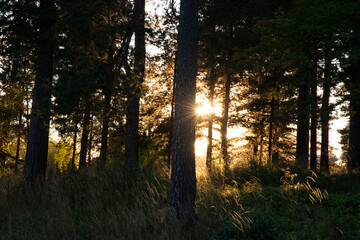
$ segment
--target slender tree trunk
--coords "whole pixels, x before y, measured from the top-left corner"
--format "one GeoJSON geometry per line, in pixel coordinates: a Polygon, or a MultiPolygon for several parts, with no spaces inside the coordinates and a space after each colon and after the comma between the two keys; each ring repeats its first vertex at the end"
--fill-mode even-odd
{"type": "Polygon", "coordinates": [[[228,144],[227,134],[228,122],[228,117],[230,98],[230,92],[232,72],[232,58],[233,52],[232,48],[233,36],[233,27],[232,18],[233,13],[231,8],[230,11],[230,23],[228,26],[228,44],[229,44],[227,53],[226,76],[225,84],[224,105],[224,109],[221,127],[221,141],[222,157],[224,165],[224,169],[226,173],[227,172],[229,168],[228,144]]]}
{"type": "MultiPolygon", "coordinates": [[[[16,107],[20,106],[18,118],[19,116],[18,122],[17,143],[16,148],[15,161],[14,172],[17,173],[18,169],[19,155],[20,147],[22,123],[23,105],[22,101],[22,98],[20,102],[16,102],[15,105],[16,107]]],[[[13,84],[14,82],[14,87],[18,87],[15,84],[16,83],[19,81],[18,76],[19,71],[20,67],[19,61],[19,57],[15,55],[12,60],[12,68],[10,77],[11,77],[12,82],[13,84]]]]}
{"type": "Polygon", "coordinates": [[[81,146],[80,152],[79,167],[80,172],[86,168],[86,159],[88,143],[89,132],[90,114],[90,104],[89,100],[86,100],[86,103],[83,121],[82,131],[81,146]]]}
{"type": "Polygon", "coordinates": [[[73,141],[73,149],[71,163],[71,170],[74,171],[75,171],[75,165],[76,149],[77,140],[78,124],[78,117],[76,112],[75,115],[76,113],[75,120],[74,136],[73,141]]]}
{"type": "Polygon", "coordinates": [[[275,99],[276,98],[272,97],[270,105],[270,110],[269,127],[269,136],[268,153],[268,162],[271,166],[272,162],[272,152],[273,152],[272,148],[273,138],[273,129],[274,115],[275,99]]]}
{"type": "MultiPolygon", "coordinates": [[[[166,163],[169,170],[171,168],[172,150],[173,127],[174,117],[174,111],[175,105],[174,107],[175,101],[175,80],[176,72],[177,66],[176,68],[177,57],[177,53],[178,51],[176,49],[175,56],[175,60],[174,69],[172,90],[171,109],[170,123],[169,130],[168,148],[168,152],[167,161],[166,163]]],[[[174,0],[171,0],[170,7],[172,14],[171,18],[174,19],[178,18],[177,17],[176,13],[176,9],[174,0]]]]}
{"type": "Polygon", "coordinates": [[[26,104],[26,129],[28,130],[30,126],[30,121],[29,117],[30,113],[30,106],[29,108],[30,102],[29,91],[27,91],[26,104]]]}
{"type": "Polygon", "coordinates": [[[227,74],[225,85],[225,89],[224,106],[224,111],[222,119],[221,130],[221,142],[222,158],[224,166],[225,171],[227,171],[229,167],[228,148],[227,134],[228,120],[228,113],[230,98],[229,99],[230,91],[230,83],[231,79],[229,74],[227,74]]]}
{"type": "Polygon", "coordinates": [[[32,184],[41,181],[45,179],[47,160],[49,132],[50,116],[51,96],[51,92],[53,73],[54,51],[53,28],[56,16],[54,0],[40,0],[39,36],[38,41],[38,51],[35,84],[33,92],[33,100],[28,137],[28,141],[24,169],[24,176],[27,182],[32,184]]]}
{"type": "Polygon", "coordinates": [[[2,142],[4,142],[3,138],[0,138],[0,166],[1,164],[0,171],[3,168],[5,168],[6,155],[5,155],[3,147],[4,143],[2,142]]]}
{"type": "Polygon", "coordinates": [[[317,117],[317,79],[316,72],[312,75],[311,82],[311,135],[310,146],[311,144],[310,151],[310,168],[311,170],[316,171],[317,167],[317,122],[318,124],[317,117]]]}
{"type": "MultiPolygon", "coordinates": [[[[206,161],[206,165],[209,173],[211,174],[212,170],[212,151],[213,143],[212,145],[213,135],[213,122],[214,116],[212,112],[211,111],[209,116],[208,123],[208,132],[207,139],[208,145],[207,143],[206,161]]],[[[213,70],[210,70],[210,77],[209,82],[210,80],[209,89],[209,97],[211,109],[213,109],[214,105],[214,97],[216,78],[213,70]]]]}
{"type": "Polygon", "coordinates": [[[297,164],[303,168],[308,168],[309,148],[309,110],[308,105],[309,87],[307,82],[302,82],[299,87],[298,105],[297,128],[297,135],[296,154],[296,158],[297,164]]]}
{"type": "Polygon", "coordinates": [[[14,170],[16,174],[18,170],[19,155],[20,151],[21,138],[22,128],[22,120],[23,110],[21,107],[19,114],[18,132],[17,141],[16,151],[15,160],[15,168],[14,170]]]}
{"type": "Polygon", "coordinates": [[[106,164],[107,156],[108,137],[108,133],[110,118],[111,98],[110,90],[108,88],[107,90],[103,92],[105,93],[103,117],[102,127],[101,136],[101,145],[99,161],[99,168],[102,169],[106,164]]]}
{"type": "Polygon", "coordinates": [[[258,158],[258,145],[257,140],[253,145],[253,158],[255,162],[258,158]]]}
{"type": "Polygon", "coordinates": [[[112,49],[113,45],[112,40],[111,41],[108,53],[108,70],[109,72],[108,79],[106,79],[105,85],[103,90],[104,94],[104,101],[103,118],[101,136],[101,145],[99,161],[99,168],[101,169],[106,165],[107,157],[108,136],[108,132],[110,119],[111,101],[112,95],[112,89],[114,80],[113,67],[113,53],[112,49]]]}
{"type": "Polygon", "coordinates": [[[263,160],[262,162],[263,152],[263,134],[261,134],[260,139],[260,143],[259,158],[259,164],[262,165],[263,160]]]}
{"type": "Polygon", "coordinates": [[[329,105],[330,91],[331,82],[330,75],[331,61],[332,60],[327,57],[326,56],[325,61],[324,81],[323,88],[323,93],[321,113],[321,148],[320,167],[320,171],[326,174],[329,174],[329,155],[328,151],[329,135],[329,127],[330,113],[331,113],[329,105]]]}
{"type": "Polygon", "coordinates": [[[145,30],[144,26],[145,18],[145,0],[134,0],[134,11],[135,33],[135,64],[134,68],[135,72],[134,77],[134,82],[130,86],[129,93],[127,101],[126,120],[125,154],[125,175],[127,180],[131,181],[135,180],[139,168],[138,149],[138,134],[139,116],[140,86],[144,80],[145,70],[145,30]]]}
{"type": "Polygon", "coordinates": [[[91,116],[90,125],[90,134],[88,148],[88,163],[90,166],[91,162],[91,153],[92,149],[93,135],[94,137],[93,130],[93,126],[94,116],[91,116]]]}
{"type": "Polygon", "coordinates": [[[11,122],[9,119],[3,123],[1,135],[0,140],[0,156],[2,167],[5,168],[6,158],[7,154],[5,150],[7,147],[8,149],[8,143],[7,139],[9,138],[9,133],[11,122]]]}
{"type": "Polygon", "coordinates": [[[175,78],[176,85],[175,94],[175,106],[173,138],[173,153],[171,173],[170,205],[175,211],[177,219],[183,224],[190,223],[196,215],[195,210],[196,186],[195,161],[195,110],[196,81],[197,69],[197,45],[198,23],[198,0],[181,0],[180,7],[180,15],[177,62],[177,70],[175,78]]]}

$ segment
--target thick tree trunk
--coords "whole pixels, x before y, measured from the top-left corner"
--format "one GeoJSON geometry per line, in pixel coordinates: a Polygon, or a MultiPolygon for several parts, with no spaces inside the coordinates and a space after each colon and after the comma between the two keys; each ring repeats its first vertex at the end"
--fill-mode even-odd
{"type": "Polygon", "coordinates": [[[17,141],[16,151],[15,160],[15,166],[14,170],[16,174],[18,170],[19,157],[20,149],[21,140],[22,128],[22,122],[23,110],[21,107],[19,114],[18,132],[17,141]]]}
{"type": "Polygon", "coordinates": [[[90,104],[89,100],[86,100],[85,110],[84,114],[82,130],[81,147],[80,151],[79,168],[80,171],[84,170],[86,167],[86,159],[88,144],[89,131],[90,115],[90,104]]]}
{"type": "Polygon", "coordinates": [[[310,169],[314,171],[317,169],[317,122],[318,124],[317,117],[317,79],[316,72],[312,75],[311,82],[311,126],[310,155],[310,169]]]}
{"type": "Polygon", "coordinates": [[[125,175],[127,180],[131,181],[135,180],[139,168],[138,149],[138,136],[139,114],[139,110],[140,92],[141,94],[140,86],[144,80],[145,70],[145,30],[144,26],[145,16],[145,0],[135,0],[134,3],[135,41],[135,51],[134,82],[130,86],[129,93],[127,101],[126,120],[125,154],[125,175]]]}
{"type": "Polygon", "coordinates": [[[360,169],[360,97],[358,93],[354,91],[350,91],[350,121],[349,138],[348,161],[348,166],[349,172],[355,171],[359,171],[360,169]]]}
{"type": "Polygon", "coordinates": [[[173,138],[173,152],[171,176],[171,181],[170,204],[175,211],[177,219],[183,224],[191,222],[196,215],[195,210],[196,186],[195,161],[195,104],[196,86],[197,64],[197,45],[198,23],[198,0],[181,0],[180,9],[179,37],[178,41],[177,70],[175,78],[176,85],[175,94],[175,108],[173,138]]]}
{"type": "MultiPolygon", "coordinates": [[[[211,174],[212,168],[212,151],[213,143],[212,145],[213,135],[213,122],[214,116],[211,110],[208,121],[208,128],[207,143],[206,162],[207,169],[210,174],[211,174]]],[[[211,70],[209,82],[210,80],[209,89],[209,97],[211,109],[212,110],[214,106],[214,96],[215,88],[216,78],[214,75],[214,74],[213,70],[211,70]]]]}
{"type": "Polygon", "coordinates": [[[331,111],[330,110],[329,104],[331,80],[330,77],[331,59],[327,58],[325,60],[325,69],[324,76],[323,93],[321,113],[321,147],[320,166],[320,170],[322,173],[329,174],[329,155],[328,151],[329,137],[329,123],[331,111]]]}
{"type": "Polygon", "coordinates": [[[303,168],[307,168],[308,164],[309,150],[309,110],[308,106],[309,100],[308,102],[309,88],[307,82],[302,82],[299,87],[298,105],[297,128],[297,133],[296,156],[297,165],[303,168]]]}
{"type": "Polygon", "coordinates": [[[348,168],[350,172],[355,171],[359,172],[360,168],[360,96],[359,92],[360,86],[360,63],[351,67],[350,74],[350,121],[349,138],[348,161],[348,168]]]}
{"type": "Polygon", "coordinates": [[[24,177],[28,183],[34,183],[45,180],[47,160],[49,132],[51,97],[51,92],[53,73],[54,51],[53,28],[56,16],[54,0],[40,0],[40,6],[39,31],[37,65],[36,69],[35,84],[33,92],[33,100],[29,130],[28,135],[28,141],[24,169],[24,177]]]}

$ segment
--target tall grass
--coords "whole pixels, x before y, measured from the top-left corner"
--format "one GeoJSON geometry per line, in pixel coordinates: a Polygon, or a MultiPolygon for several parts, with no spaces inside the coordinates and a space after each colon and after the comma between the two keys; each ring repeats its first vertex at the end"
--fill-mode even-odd
{"type": "Polygon", "coordinates": [[[118,171],[109,168],[99,174],[93,168],[84,173],[53,178],[40,186],[29,186],[20,178],[13,175],[2,177],[0,181],[0,239],[7,239],[207,239],[207,232],[198,225],[184,229],[176,223],[169,208],[169,177],[165,174],[154,175],[147,173],[143,173],[135,185],[128,188],[124,185],[123,177],[118,171]]]}
{"type": "MultiPolygon", "coordinates": [[[[288,168],[272,168],[254,165],[247,168],[236,168],[224,182],[224,177],[215,176],[210,180],[205,174],[198,177],[197,205],[198,218],[192,226],[181,226],[177,223],[169,206],[169,177],[163,170],[155,173],[143,172],[134,186],[126,188],[120,168],[110,166],[100,173],[92,168],[81,174],[70,174],[53,178],[39,186],[29,186],[19,177],[9,174],[0,178],[0,239],[359,239],[360,233],[356,224],[360,223],[360,192],[359,188],[349,188],[351,176],[318,176],[288,168]],[[333,186],[339,184],[354,191],[347,194],[333,186]]],[[[360,179],[356,174],[352,179],[360,179]]]]}

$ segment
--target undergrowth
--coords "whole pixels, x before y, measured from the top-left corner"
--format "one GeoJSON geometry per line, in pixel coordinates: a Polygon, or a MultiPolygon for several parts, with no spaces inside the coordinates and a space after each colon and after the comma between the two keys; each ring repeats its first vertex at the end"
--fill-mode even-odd
{"type": "Polygon", "coordinates": [[[220,239],[360,239],[360,231],[358,227],[360,221],[360,187],[356,184],[360,179],[359,175],[343,175],[319,176],[312,172],[283,167],[274,168],[253,165],[247,168],[235,168],[228,178],[220,180],[221,176],[213,177],[211,181],[204,177],[198,179],[197,207],[198,218],[192,226],[179,226],[173,218],[168,199],[170,182],[168,175],[163,172],[150,173],[143,172],[134,186],[130,188],[125,187],[121,170],[115,167],[109,167],[100,173],[92,168],[81,174],[71,174],[52,178],[40,186],[29,187],[20,177],[10,174],[0,177],[0,239],[220,239]]]}

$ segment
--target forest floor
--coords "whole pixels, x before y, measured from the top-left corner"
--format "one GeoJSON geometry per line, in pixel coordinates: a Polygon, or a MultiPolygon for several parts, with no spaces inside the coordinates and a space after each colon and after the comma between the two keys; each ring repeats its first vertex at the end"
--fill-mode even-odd
{"type": "Polygon", "coordinates": [[[50,179],[40,186],[28,186],[20,177],[10,174],[0,176],[0,239],[209,239],[360,239],[360,175],[339,174],[327,176],[317,175],[307,171],[300,171],[293,168],[272,168],[252,165],[247,168],[236,168],[229,174],[227,179],[215,174],[211,182],[205,177],[198,177],[197,209],[198,219],[190,226],[180,226],[171,220],[171,212],[168,206],[169,187],[170,183],[168,175],[163,173],[152,174],[143,173],[134,187],[128,188],[124,187],[123,178],[118,168],[110,167],[99,173],[93,169],[81,174],[70,174],[50,179]]]}

